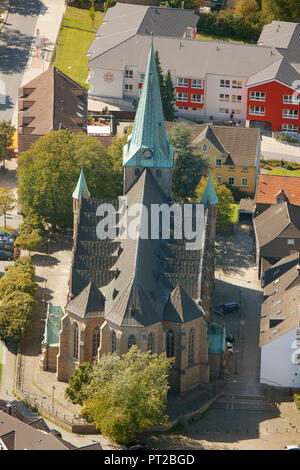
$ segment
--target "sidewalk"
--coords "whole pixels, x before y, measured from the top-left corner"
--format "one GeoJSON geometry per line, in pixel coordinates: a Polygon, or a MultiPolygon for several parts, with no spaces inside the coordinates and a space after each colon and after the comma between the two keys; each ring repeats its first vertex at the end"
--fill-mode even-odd
{"type": "MultiPolygon", "coordinates": [[[[55,48],[56,40],[57,40],[65,10],[65,0],[42,0],[46,8],[45,14],[42,14],[38,17],[34,33],[34,37],[41,36],[45,37],[46,50],[45,51],[45,57],[41,58],[40,50],[36,52],[33,48],[25,72],[23,75],[21,86],[32,80],[45,71],[50,67],[55,48]]],[[[12,124],[17,126],[18,122],[18,107],[16,104],[12,119],[12,124]]]]}

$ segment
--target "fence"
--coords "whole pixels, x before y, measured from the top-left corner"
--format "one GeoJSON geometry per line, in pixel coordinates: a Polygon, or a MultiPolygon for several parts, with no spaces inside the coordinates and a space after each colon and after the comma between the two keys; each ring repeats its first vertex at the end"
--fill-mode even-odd
{"type": "Polygon", "coordinates": [[[75,433],[82,434],[95,434],[99,432],[92,423],[89,423],[83,418],[62,413],[55,408],[54,401],[52,406],[46,404],[31,393],[23,389],[24,375],[24,359],[22,355],[18,353],[17,360],[17,367],[15,381],[15,387],[17,395],[24,400],[26,404],[36,408],[40,413],[40,414],[59,425],[75,433]]]}

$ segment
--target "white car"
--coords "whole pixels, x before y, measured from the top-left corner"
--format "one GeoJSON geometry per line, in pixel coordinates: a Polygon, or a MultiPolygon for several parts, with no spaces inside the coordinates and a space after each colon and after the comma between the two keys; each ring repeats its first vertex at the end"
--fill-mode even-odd
{"type": "Polygon", "coordinates": [[[227,342],[226,345],[227,343],[227,351],[232,354],[233,352],[233,347],[231,343],[227,342]]]}
{"type": "Polygon", "coordinates": [[[300,450],[300,447],[297,445],[286,445],[284,449],[285,450],[300,450]]]}

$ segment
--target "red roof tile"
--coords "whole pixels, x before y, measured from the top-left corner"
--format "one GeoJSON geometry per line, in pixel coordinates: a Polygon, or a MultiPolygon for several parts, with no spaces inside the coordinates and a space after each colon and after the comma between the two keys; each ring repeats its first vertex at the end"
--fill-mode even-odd
{"type": "Polygon", "coordinates": [[[300,177],[288,176],[272,175],[260,174],[259,176],[257,188],[256,203],[271,204],[275,204],[275,198],[281,191],[283,189],[290,203],[296,205],[300,205],[300,177]]]}

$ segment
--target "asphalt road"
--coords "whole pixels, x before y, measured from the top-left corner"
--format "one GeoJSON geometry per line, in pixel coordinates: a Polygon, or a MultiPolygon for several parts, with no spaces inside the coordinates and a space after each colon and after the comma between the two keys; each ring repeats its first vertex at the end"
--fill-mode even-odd
{"type": "Polygon", "coordinates": [[[0,33],[0,121],[5,120],[12,119],[14,107],[17,104],[18,90],[21,84],[23,75],[29,58],[31,46],[34,39],[35,29],[38,17],[46,8],[40,0],[0,0],[0,9],[6,9],[10,6],[10,13],[8,17],[7,22],[0,33]]]}

